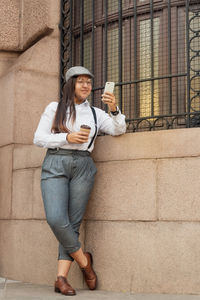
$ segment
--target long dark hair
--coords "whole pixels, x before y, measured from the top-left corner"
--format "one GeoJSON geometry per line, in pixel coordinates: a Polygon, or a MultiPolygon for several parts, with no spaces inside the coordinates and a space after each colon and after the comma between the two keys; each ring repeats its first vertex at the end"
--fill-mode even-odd
{"type": "Polygon", "coordinates": [[[59,133],[64,132],[69,133],[69,129],[66,126],[66,121],[68,120],[69,122],[70,118],[72,118],[72,122],[74,122],[76,118],[75,103],[74,105],[75,89],[76,77],[71,77],[65,84],[63,88],[63,96],[58,104],[56,112],[51,131],[54,133],[59,133]],[[69,110],[69,114],[65,113],[69,110]]]}

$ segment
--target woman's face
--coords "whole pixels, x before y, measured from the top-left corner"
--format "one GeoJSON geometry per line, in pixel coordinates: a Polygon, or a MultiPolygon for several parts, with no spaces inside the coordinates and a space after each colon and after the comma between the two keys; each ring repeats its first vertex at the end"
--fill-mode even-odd
{"type": "Polygon", "coordinates": [[[86,75],[81,75],[77,77],[75,85],[75,103],[79,104],[85,101],[88,96],[90,95],[92,88],[92,81],[90,77],[86,75]]]}

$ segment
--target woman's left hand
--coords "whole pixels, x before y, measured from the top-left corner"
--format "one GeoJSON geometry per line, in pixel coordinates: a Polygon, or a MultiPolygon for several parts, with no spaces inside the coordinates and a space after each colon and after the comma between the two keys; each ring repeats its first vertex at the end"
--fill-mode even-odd
{"type": "Polygon", "coordinates": [[[113,94],[109,92],[105,92],[102,96],[102,101],[106,104],[107,104],[111,112],[113,112],[117,110],[116,100],[114,94],[113,94]]]}

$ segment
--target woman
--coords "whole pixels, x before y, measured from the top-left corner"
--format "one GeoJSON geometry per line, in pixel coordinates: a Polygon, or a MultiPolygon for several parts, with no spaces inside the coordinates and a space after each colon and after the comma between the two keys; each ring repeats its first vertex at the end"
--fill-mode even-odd
{"type": "Polygon", "coordinates": [[[97,282],[97,277],[92,267],[92,255],[88,252],[83,252],[79,239],[79,229],[86,207],[91,190],[93,186],[96,169],[90,154],[94,146],[94,142],[97,132],[100,131],[112,135],[119,135],[125,133],[126,129],[125,118],[121,113],[116,105],[115,96],[109,92],[102,95],[103,102],[108,105],[111,113],[110,115],[98,108],[91,108],[86,98],[91,94],[93,76],[85,67],[77,66],[69,69],[65,75],[66,82],[64,88],[63,97],[59,103],[55,102],[51,102],[46,108],[42,115],[34,137],[34,143],[39,146],[48,148],[42,167],[41,180],[41,187],[47,221],[56,237],[59,242],[58,267],[57,279],[55,283],[55,292],[59,292],[65,295],[73,295],[77,294],[67,281],[67,277],[71,264],[74,260],[79,264],[89,289],[95,290],[97,282]],[[82,124],[91,129],[79,130],[82,124]]]}

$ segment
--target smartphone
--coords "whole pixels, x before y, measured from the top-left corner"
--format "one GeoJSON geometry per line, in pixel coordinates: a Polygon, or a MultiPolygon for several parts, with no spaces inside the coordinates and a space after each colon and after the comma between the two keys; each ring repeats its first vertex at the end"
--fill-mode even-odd
{"type": "Polygon", "coordinates": [[[115,84],[114,82],[106,82],[104,90],[104,93],[107,92],[113,93],[115,84]]]}

